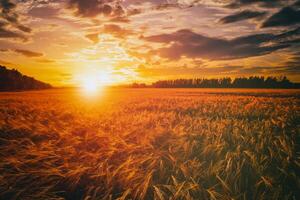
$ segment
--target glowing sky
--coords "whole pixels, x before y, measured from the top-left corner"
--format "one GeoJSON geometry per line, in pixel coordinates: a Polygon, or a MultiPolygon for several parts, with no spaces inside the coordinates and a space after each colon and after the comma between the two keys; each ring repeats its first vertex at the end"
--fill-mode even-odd
{"type": "Polygon", "coordinates": [[[287,75],[291,80],[300,82],[300,1],[290,0],[143,0],[0,0],[0,64],[17,69],[23,73],[58,86],[63,85],[76,85],[85,77],[99,75],[104,84],[114,84],[139,81],[144,82],[150,82],[160,79],[178,78],[240,76],[263,75],[287,75]]]}

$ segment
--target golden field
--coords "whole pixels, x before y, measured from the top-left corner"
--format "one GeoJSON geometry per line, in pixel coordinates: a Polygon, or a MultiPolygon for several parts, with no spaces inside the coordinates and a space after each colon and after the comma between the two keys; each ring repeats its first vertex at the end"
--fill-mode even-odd
{"type": "Polygon", "coordinates": [[[86,96],[75,90],[68,89],[0,94],[0,199],[6,200],[15,199],[27,200],[44,199],[95,200],[124,199],[189,200],[222,199],[226,200],[237,199],[300,199],[300,90],[247,90],[225,89],[108,89],[98,96],[86,96]]]}

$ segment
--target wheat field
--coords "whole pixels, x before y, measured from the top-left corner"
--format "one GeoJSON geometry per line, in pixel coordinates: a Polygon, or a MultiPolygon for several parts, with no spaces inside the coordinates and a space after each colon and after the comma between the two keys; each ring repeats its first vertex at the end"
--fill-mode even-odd
{"type": "Polygon", "coordinates": [[[0,199],[7,200],[13,199],[30,200],[40,199],[97,200],[131,199],[136,200],[150,199],[163,200],[218,200],[287,199],[295,200],[300,198],[300,90],[248,90],[226,89],[109,89],[96,97],[85,97],[75,90],[67,89],[56,90],[0,94],[0,199]]]}

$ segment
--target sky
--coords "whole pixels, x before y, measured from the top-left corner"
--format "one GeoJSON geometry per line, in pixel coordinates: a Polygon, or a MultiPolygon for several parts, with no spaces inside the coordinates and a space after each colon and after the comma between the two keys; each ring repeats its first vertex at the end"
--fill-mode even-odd
{"type": "Polygon", "coordinates": [[[56,86],[78,85],[82,80],[95,78],[103,84],[121,84],[135,82],[143,82],[150,83],[157,80],[183,78],[203,78],[263,76],[281,76],[286,75],[291,81],[300,82],[300,0],[143,0],[0,0],[0,64],[18,70],[23,73],[56,86]]]}

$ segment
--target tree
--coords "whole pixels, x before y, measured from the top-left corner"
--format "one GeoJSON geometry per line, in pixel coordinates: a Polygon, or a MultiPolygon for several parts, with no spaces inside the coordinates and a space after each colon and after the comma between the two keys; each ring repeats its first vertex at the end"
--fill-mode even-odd
{"type": "Polygon", "coordinates": [[[34,79],[34,78],[23,75],[18,71],[14,69],[10,70],[3,66],[0,66],[0,91],[10,91],[27,90],[44,89],[48,89],[52,87],[51,85],[34,79]]]}

